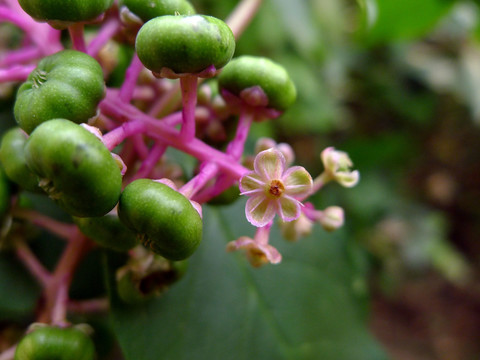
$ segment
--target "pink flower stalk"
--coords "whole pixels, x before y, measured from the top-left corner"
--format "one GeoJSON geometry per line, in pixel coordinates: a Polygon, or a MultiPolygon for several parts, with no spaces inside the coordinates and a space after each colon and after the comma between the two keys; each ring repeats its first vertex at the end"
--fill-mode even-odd
{"type": "Polygon", "coordinates": [[[269,263],[276,264],[280,263],[282,259],[281,255],[275,247],[269,245],[269,236],[272,223],[267,224],[269,225],[257,229],[254,239],[244,236],[243,236],[236,240],[228,243],[226,249],[229,252],[240,250],[245,250],[247,258],[251,265],[258,268],[259,267],[269,263]]]}
{"type": "Polygon", "coordinates": [[[240,186],[241,195],[251,196],[246,205],[246,216],[248,221],[253,225],[257,227],[261,227],[265,226],[271,222],[277,213],[283,221],[291,221],[296,219],[300,216],[301,202],[296,198],[301,198],[309,194],[312,188],[313,181],[309,173],[303,167],[297,166],[286,169],[286,161],[284,155],[278,150],[274,148],[260,152],[254,160],[254,171],[246,173],[240,180],[240,186]]]}

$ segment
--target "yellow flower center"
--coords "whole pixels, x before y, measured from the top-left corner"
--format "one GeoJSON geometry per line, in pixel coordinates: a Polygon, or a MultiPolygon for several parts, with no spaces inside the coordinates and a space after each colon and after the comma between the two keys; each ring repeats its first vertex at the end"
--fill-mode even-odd
{"type": "Polygon", "coordinates": [[[285,190],[285,188],[283,182],[280,180],[271,180],[270,185],[267,192],[269,196],[274,197],[272,198],[277,198],[281,197],[285,190]]]}

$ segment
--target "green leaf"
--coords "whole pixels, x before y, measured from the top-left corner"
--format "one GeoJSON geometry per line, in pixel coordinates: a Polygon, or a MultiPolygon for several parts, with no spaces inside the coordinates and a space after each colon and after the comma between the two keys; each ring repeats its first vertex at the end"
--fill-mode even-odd
{"type": "MultiPolygon", "coordinates": [[[[122,303],[111,289],[112,313],[113,327],[127,360],[178,359],[276,359],[369,360],[386,359],[385,355],[367,331],[364,318],[364,308],[358,305],[365,297],[365,291],[359,291],[358,282],[364,280],[355,269],[358,262],[345,248],[345,242],[319,230],[311,236],[294,245],[283,241],[275,227],[271,242],[285,255],[281,265],[272,265],[253,270],[241,253],[233,254],[224,252],[226,243],[242,235],[252,235],[254,229],[244,220],[244,201],[239,201],[230,207],[217,209],[206,208],[204,212],[204,241],[190,261],[186,276],[160,298],[138,306],[128,306],[122,303]]],[[[111,287],[114,276],[110,274],[111,287]]]]}
{"type": "Polygon", "coordinates": [[[361,2],[364,41],[369,45],[380,43],[417,38],[424,35],[434,27],[438,22],[451,8],[455,1],[450,0],[366,0],[361,2]]]}

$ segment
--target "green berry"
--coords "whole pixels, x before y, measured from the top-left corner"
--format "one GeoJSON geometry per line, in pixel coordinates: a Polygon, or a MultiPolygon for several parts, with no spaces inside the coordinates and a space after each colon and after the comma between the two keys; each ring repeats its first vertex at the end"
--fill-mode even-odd
{"type": "Polygon", "coordinates": [[[158,16],[171,15],[191,15],[195,14],[195,10],[193,6],[189,1],[183,0],[120,0],[119,5],[120,7],[124,6],[132,13],[138,17],[144,22],[146,22],[158,16]]]}
{"type": "Polygon", "coordinates": [[[116,204],[120,195],[122,179],[120,170],[117,163],[110,152],[96,136],[81,126],[64,119],[53,119],[39,125],[31,135],[25,147],[25,156],[28,167],[40,178],[39,186],[67,212],[74,216],[87,217],[102,216],[110,211],[116,204]]]}
{"type": "Polygon", "coordinates": [[[124,190],[120,198],[118,212],[121,221],[129,228],[137,234],[140,241],[154,252],[170,260],[181,260],[191,256],[200,243],[202,236],[202,221],[198,213],[187,198],[178,192],[163,184],[149,179],[139,179],[129,184],[124,190]]]}
{"type": "Polygon", "coordinates": [[[119,251],[126,251],[137,245],[136,235],[125,226],[119,219],[117,215],[113,214],[108,214],[102,217],[83,217],[85,218],[74,217],[74,221],[77,225],[82,233],[98,244],[104,247],[119,251]]]}
{"type": "Polygon", "coordinates": [[[53,24],[53,26],[61,28],[67,27],[69,23],[82,22],[94,19],[107,10],[113,4],[114,0],[35,0],[19,0],[19,3],[23,10],[36,20],[42,22],[49,22],[53,24]]]}
{"type": "Polygon", "coordinates": [[[217,69],[221,68],[230,61],[235,49],[234,35],[230,29],[222,20],[209,16],[198,15],[188,16],[179,15],[175,16],[166,15],[154,18],[143,25],[136,38],[136,49],[141,62],[152,72],[160,74],[166,70],[169,70],[176,74],[197,74],[206,70],[213,65],[217,69]]]}
{"type": "Polygon", "coordinates": [[[26,335],[17,346],[14,359],[17,360],[95,360],[95,350],[93,342],[88,335],[80,330],[73,327],[67,328],[63,328],[52,326],[41,327],[26,335]]]}
{"type": "Polygon", "coordinates": [[[71,50],[65,50],[41,59],[36,69],[29,76],[26,82],[20,86],[14,107],[14,113],[16,121],[25,132],[31,133],[36,126],[45,121],[57,118],[65,118],[77,123],[87,122],[91,118],[97,114],[97,106],[105,95],[105,86],[102,68],[94,58],[82,52],[71,50]]]}
{"type": "MultiPolygon", "coordinates": [[[[259,87],[263,91],[267,98],[266,107],[281,111],[285,110],[296,101],[296,89],[294,84],[285,69],[280,65],[266,58],[250,56],[242,56],[232,60],[223,70],[219,77],[219,87],[221,91],[226,91],[238,97],[243,98],[247,91],[255,87],[259,87]]],[[[248,97],[244,99],[248,101],[248,97]]]]}
{"type": "Polygon", "coordinates": [[[39,191],[37,176],[27,166],[25,158],[24,149],[28,137],[18,126],[7,131],[3,136],[0,148],[0,160],[9,179],[16,183],[23,189],[31,191],[39,191]]]}

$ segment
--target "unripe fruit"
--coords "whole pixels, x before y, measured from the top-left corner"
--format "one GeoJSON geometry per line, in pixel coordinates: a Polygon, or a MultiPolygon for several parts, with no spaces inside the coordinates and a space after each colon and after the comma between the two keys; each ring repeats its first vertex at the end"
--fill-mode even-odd
{"type": "Polygon", "coordinates": [[[27,136],[18,126],[7,131],[3,136],[0,148],[0,160],[9,179],[16,183],[23,189],[31,191],[40,191],[38,184],[38,178],[28,167],[25,159],[24,148],[27,141],[27,136]]]}
{"type": "Polygon", "coordinates": [[[198,213],[186,197],[166,185],[149,179],[139,179],[129,184],[124,190],[119,200],[118,214],[121,221],[134,232],[138,234],[139,240],[148,248],[154,252],[170,260],[181,260],[191,256],[200,243],[202,236],[202,221],[198,213]]]}
{"type": "Polygon", "coordinates": [[[86,217],[84,218],[74,217],[74,221],[77,225],[82,233],[101,246],[118,251],[126,251],[137,245],[136,235],[125,226],[119,219],[117,215],[113,214],[108,214],[102,217],[86,217]]]}
{"type": "Polygon", "coordinates": [[[59,28],[65,28],[71,23],[78,22],[82,22],[94,19],[107,10],[112,5],[114,0],[34,0],[19,0],[19,3],[23,10],[36,20],[42,22],[48,22],[52,24],[52,26],[59,28]]]}
{"type": "Polygon", "coordinates": [[[267,100],[265,106],[279,111],[283,111],[293,104],[296,98],[296,89],[294,84],[285,69],[278,64],[266,58],[250,56],[242,56],[232,60],[222,71],[218,78],[220,90],[228,92],[240,98],[243,98],[248,104],[248,98],[243,96],[248,95],[247,91],[256,87],[260,88],[266,96],[267,100]]]}
{"type": "Polygon", "coordinates": [[[118,269],[116,275],[118,296],[125,302],[131,304],[139,303],[161,295],[167,291],[172,285],[181,279],[186,271],[188,260],[171,262],[159,256],[155,256],[153,261],[149,262],[148,267],[133,263],[118,269]]]}
{"type": "Polygon", "coordinates": [[[119,0],[119,5],[120,9],[123,5],[132,13],[138,17],[144,22],[146,22],[158,16],[171,15],[191,15],[195,14],[195,10],[189,1],[182,0],[119,0]]]}
{"type": "Polygon", "coordinates": [[[54,119],[39,125],[31,135],[25,147],[25,156],[28,167],[40,178],[39,186],[67,212],[75,216],[85,217],[102,216],[110,211],[116,204],[120,196],[122,179],[119,167],[110,152],[96,136],[81,126],[64,119],[54,119]]]}
{"type": "Polygon", "coordinates": [[[87,122],[91,118],[96,115],[98,105],[105,95],[105,87],[102,70],[98,62],[92,57],[82,52],[71,50],[65,50],[42,59],[35,70],[30,74],[26,82],[21,85],[18,91],[14,109],[15,118],[20,127],[29,134],[36,126],[45,121],[57,118],[65,118],[77,123],[87,122]]]}
{"type": "Polygon", "coordinates": [[[235,49],[234,35],[230,29],[222,20],[209,16],[198,15],[188,16],[179,15],[175,16],[168,15],[154,18],[143,25],[136,38],[136,50],[141,61],[148,69],[157,74],[161,74],[168,70],[176,74],[197,74],[206,70],[213,65],[217,69],[221,68],[230,61],[235,49]]]}
{"type": "Polygon", "coordinates": [[[21,340],[16,349],[14,360],[95,360],[95,350],[93,342],[88,335],[80,330],[73,327],[69,328],[63,328],[52,326],[46,326],[37,329],[27,335],[21,340]]]}

